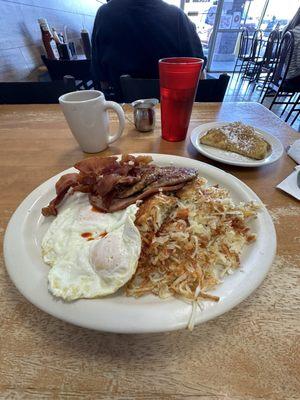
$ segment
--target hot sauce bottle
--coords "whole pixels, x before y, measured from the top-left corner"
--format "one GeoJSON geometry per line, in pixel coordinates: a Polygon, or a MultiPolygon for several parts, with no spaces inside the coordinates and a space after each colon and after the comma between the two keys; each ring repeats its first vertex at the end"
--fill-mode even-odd
{"type": "Polygon", "coordinates": [[[42,34],[42,38],[48,59],[58,59],[59,57],[57,47],[54,39],[49,27],[46,19],[42,18],[38,19],[38,20],[42,34]]]}

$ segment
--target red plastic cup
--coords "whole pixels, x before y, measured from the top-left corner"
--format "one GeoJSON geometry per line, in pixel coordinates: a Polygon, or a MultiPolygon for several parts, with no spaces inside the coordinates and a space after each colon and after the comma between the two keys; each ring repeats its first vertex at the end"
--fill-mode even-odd
{"type": "Polygon", "coordinates": [[[167,58],[159,60],[160,91],[161,103],[162,138],[168,141],[180,141],[185,139],[187,132],[198,83],[200,74],[204,60],[199,58],[185,57],[179,57],[177,58],[167,58]]]}

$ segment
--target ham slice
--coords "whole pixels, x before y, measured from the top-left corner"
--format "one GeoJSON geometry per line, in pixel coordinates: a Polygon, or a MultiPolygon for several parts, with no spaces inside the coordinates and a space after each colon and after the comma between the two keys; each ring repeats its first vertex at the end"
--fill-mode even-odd
{"type": "Polygon", "coordinates": [[[137,183],[132,186],[127,188],[123,191],[118,193],[118,198],[126,198],[135,194],[143,190],[151,188],[156,188],[169,186],[173,186],[183,182],[187,182],[197,176],[197,171],[193,169],[173,167],[174,166],[166,167],[158,167],[152,165],[145,168],[141,178],[137,183]]]}
{"type": "Polygon", "coordinates": [[[163,167],[159,169],[161,173],[158,179],[152,182],[147,188],[155,188],[159,187],[170,186],[189,181],[193,179],[197,176],[197,171],[193,169],[188,168],[168,167],[163,167]]]}
{"type": "Polygon", "coordinates": [[[101,197],[90,195],[90,201],[93,206],[100,211],[107,212],[113,212],[121,210],[126,208],[130,205],[135,203],[139,200],[142,200],[155,194],[159,192],[165,192],[176,191],[182,188],[186,183],[180,183],[180,184],[172,186],[161,187],[153,188],[148,189],[141,193],[125,198],[119,199],[121,198],[114,198],[108,208],[104,205],[101,197]]]}
{"type": "Polygon", "coordinates": [[[140,171],[141,173],[141,177],[139,181],[132,186],[128,187],[127,187],[122,191],[118,193],[118,197],[121,198],[126,198],[136,193],[141,191],[147,187],[148,185],[157,180],[160,176],[161,175],[160,168],[155,166],[146,166],[148,167],[144,168],[140,171]]]}

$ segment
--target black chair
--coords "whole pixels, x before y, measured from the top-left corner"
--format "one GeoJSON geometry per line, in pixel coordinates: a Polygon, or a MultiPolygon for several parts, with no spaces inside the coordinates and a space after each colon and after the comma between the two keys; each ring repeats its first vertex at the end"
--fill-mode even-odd
{"type": "Polygon", "coordinates": [[[243,28],[241,32],[239,43],[239,50],[235,65],[233,72],[233,77],[236,71],[238,74],[237,80],[239,76],[244,70],[245,63],[250,59],[250,54],[248,53],[249,41],[249,33],[247,29],[243,28]]]}
{"type": "Polygon", "coordinates": [[[296,121],[300,114],[300,93],[299,93],[296,98],[293,105],[292,106],[288,114],[285,119],[286,122],[290,122],[288,123],[292,126],[296,121]],[[293,113],[295,113],[291,122],[288,121],[290,117],[291,117],[293,113]]]}
{"type": "Polygon", "coordinates": [[[230,76],[224,73],[225,74],[220,74],[216,80],[215,78],[211,79],[199,80],[198,86],[195,99],[196,102],[222,102],[224,98],[228,85],[230,78],[230,76]]]}
{"type": "MultiPolygon", "coordinates": [[[[290,84],[287,79],[287,75],[289,68],[294,49],[294,37],[293,32],[289,31],[284,34],[284,35],[281,41],[279,49],[279,54],[274,71],[266,90],[260,102],[263,103],[266,97],[273,97],[271,104],[269,108],[270,110],[276,104],[281,105],[285,105],[280,115],[281,117],[289,106],[294,106],[297,102],[298,95],[296,94],[300,92],[300,87],[296,87],[290,84]]],[[[287,120],[290,115],[288,115],[287,120]]]]}
{"type": "Polygon", "coordinates": [[[242,74],[242,79],[248,79],[252,81],[255,76],[256,72],[256,67],[255,67],[257,63],[262,62],[262,58],[261,53],[263,44],[262,31],[259,29],[256,29],[252,38],[250,53],[249,57],[244,60],[243,66],[241,70],[242,74]]]}
{"type": "Polygon", "coordinates": [[[66,75],[62,81],[48,82],[0,82],[0,104],[49,104],[58,103],[58,98],[64,94],[72,91],[76,91],[76,87],[74,78],[66,75]]]}
{"type": "Polygon", "coordinates": [[[133,78],[129,75],[122,75],[120,78],[121,87],[123,99],[125,103],[130,103],[138,99],[155,98],[160,99],[160,90],[159,79],[153,79],[133,78]]]}
{"type": "Polygon", "coordinates": [[[259,59],[253,62],[254,73],[253,80],[256,83],[261,82],[263,83],[262,90],[264,90],[267,84],[270,80],[271,73],[273,72],[278,58],[279,53],[280,37],[280,33],[278,30],[274,30],[269,34],[268,38],[263,56],[261,60],[259,59]],[[263,77],[260,75],[266,75],[263,77]]]}
{"type": "MultiPolygon", "coordinates": [[[[160,90],[159,79],[149,79],[133,78],[129,75],[122,75],[120,78],[123,101],[126,103],[130,103],[138,99],[153,98],[160,99],[160,90]]],[[[198,86],[195,99],[196,102],[222,102],[230,79],[229,75],[225,74],[221,74],[218,79],[211,79],[199,80],[198,86]]]]}
{"type": "Polygon", "coordinates": [[[91,60],[85,59],[59,60],[51,60],[46,57],[42,54],[41,58],[44,64],[47,68],[52,81],[62,80],[65,75],[69,75],[74,77],[76,82],[76,86],[78,90],[85,90],[92,89],[94,86],[91,74],[91,60]]]}

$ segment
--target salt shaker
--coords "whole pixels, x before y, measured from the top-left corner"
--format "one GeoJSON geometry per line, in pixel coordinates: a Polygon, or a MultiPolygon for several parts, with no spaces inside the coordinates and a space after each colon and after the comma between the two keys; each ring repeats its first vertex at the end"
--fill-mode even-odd
{"type": "Polygon", "coordinates": [[[146,99],[136,100],[132,105],[134,109],[134,121],[136,129],[142,132],[147,132],[153,130],[155,126],[155,112],[154,108],[157,103],[158,105],[158,100],[154,98],[150,99],[146,99]]]}

